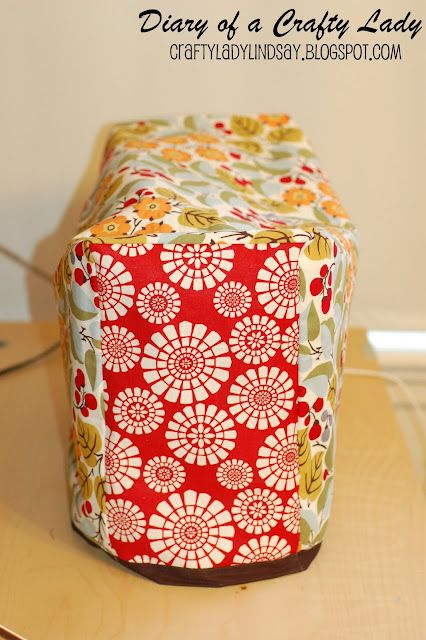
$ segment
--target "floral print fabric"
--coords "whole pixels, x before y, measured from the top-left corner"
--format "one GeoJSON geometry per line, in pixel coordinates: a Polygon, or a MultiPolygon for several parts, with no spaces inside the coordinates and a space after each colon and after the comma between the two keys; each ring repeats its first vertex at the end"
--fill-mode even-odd
{"type": "Polygon", "coordinates": [[[80,229],[57,268],[56,281],[65,362],[73,407],[73,420],[70,474],[74,523],[86,536],[112,554],[128,561],[201,568],[277,559],[321,542],[329,517],[334,476],[335,414],[340,394],[349,308],[354,279],[357,235],[300,129],[288,116],[190,116],[115,125],[107,144],[100,179],[83,212],[80,229]]]}

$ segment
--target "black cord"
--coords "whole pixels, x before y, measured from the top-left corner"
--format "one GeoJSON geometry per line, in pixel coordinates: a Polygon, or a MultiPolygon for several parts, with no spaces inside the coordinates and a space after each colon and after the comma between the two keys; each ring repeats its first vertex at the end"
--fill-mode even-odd
{"type": "Polygon", "coordinates": [[[5,368],[0,370],[0,377],[33,364],[41,360],[57,349],[60,345],[59,340],[49,346],[43,351],[27,359],[11,365],[5,368]]]}
{"type": "MultiPolygon", "coordinates": [[[[52,277],[48,274],[34,265],[28,262],[21,257],[2,245],[0,245],[0,254],[2,254],[8,259],[18,264],[22,267],[32,272],[39,277],[51,284],[52,282],[52,277]]],[[[60,345],[59,341],[57,341],[41,352],[27,359],[11,365],[0,370],[0,377],[33,364],[41,360],[57,349],[60,345]]]]}

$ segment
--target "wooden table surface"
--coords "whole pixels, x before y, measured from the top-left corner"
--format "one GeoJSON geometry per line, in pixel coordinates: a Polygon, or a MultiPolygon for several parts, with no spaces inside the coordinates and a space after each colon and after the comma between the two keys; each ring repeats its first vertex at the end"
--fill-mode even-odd
{"type": "MultiPolygon", "coordinates": [[[[0,473],[0,623],[29,640],[255,640],[323,640],[413,640],[426,638],[426,506],[382,380],[346,376],[338,427],[337,466],[334,503],[328,532],[320,554],[307,572],[266,581],[216,589],[164,586],[134,575],[82,540],[70,529],[67,503],[65,459],[69,421],[60,355],[58,350],[40,363],[0,378],[1,426],[0,473]]],[[[0,367],[35,353],[56,339],[56,328],[50,325],[0,324],[0,338],[10,345],[0,349],[0,367]]],[[[350,338],[348,367],[376,368],[362,330],[353,330],[350,338]]]]}

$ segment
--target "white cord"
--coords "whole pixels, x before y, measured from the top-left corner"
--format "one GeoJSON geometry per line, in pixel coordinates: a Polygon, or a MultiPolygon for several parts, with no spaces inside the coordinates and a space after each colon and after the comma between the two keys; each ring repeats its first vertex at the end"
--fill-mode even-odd
{"type": "Polygon", "coordinates": [[[416,416],[418,423],[417,427],[415,429],[418,440],[422,450],[423,465],[426,466],[426,442],[425,438],[426,428],[426,421],[422,411],[420,405],[410,387],[399,377],[385,372],[359,368],[346,368],[344,371],[345,374],[354,376],[378,378],[396,385],[406,398],[408,402],[411,406],[416,416]]]}

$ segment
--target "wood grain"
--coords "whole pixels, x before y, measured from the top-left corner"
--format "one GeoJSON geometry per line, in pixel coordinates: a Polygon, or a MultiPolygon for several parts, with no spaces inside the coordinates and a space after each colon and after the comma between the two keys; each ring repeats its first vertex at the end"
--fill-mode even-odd
{"type": "MultiPolygon", "coordinates": [[[[69,527],[65,462],[69,419],[60,355],[58,351],[44,361],[0,379],[1,425],[2,444],[0,455],[0,623],[30,640],[194,640],[277,639],[377,640],[424,639],[426,626],[425,590],[426,566],[426,509],[417,477],[407,452],[382,380],[346,377],[339,423],[335,496],[330,526],[320,554],[307,572],[257,583],[217,589],[163,586],[134,575],[79,538],[69,527]]],[[[56,329],[49,325],[0,325],[0,339],[10,339],[10,351],[0,349],[0,367],[17,358],[30,356],[56,339],[56,329]]],[[[351,332],[348,366],[375,368],[376,364],[367,347],[363,330],[351,332]]]]}

